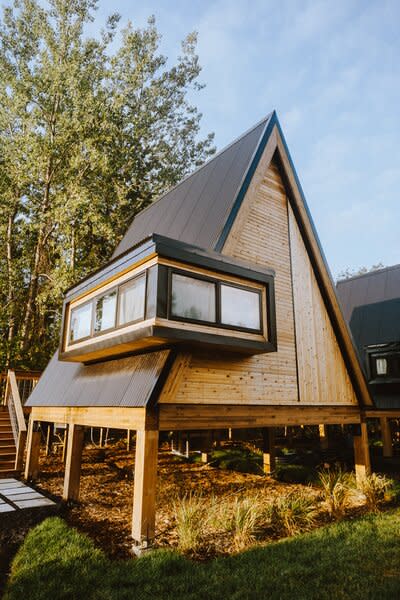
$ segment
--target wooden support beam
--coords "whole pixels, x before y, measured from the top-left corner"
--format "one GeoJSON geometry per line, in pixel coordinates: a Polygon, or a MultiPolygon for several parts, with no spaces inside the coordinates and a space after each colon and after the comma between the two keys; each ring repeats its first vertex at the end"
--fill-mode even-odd
{"type": "Polygon", "coordinates": [[[25,449],[27,437],[27,431],[20,431],[18,437],[17,447],[16,452],[15,466],[15,470],[21,472],[23,468],[24,451],[25,449]]]}
{"type": "Polygon", "coordinates": [[[39,473],[39,465],[40,443],[41,436],[40,431],[37,431],[38,424],[31,417],[29,420],[27,440],[27,451],[25,469],[24,478],[27,480],[33,480],[37,478],[39,473]]]}
{"type": "Polygon", "coordinates": [[[358,485],[366,476],[371,474],[370,456],[369,449],[368,440],[367,423],[362,423],[359,425],[355,426],[354,436],[353,440],[354,446],[355,465],[356,481],[358,485]]]}
{"type": "Polygon", "coordinates": [[[321,424],[318,426],[319,430],[320,446],[322,450],[327,450],[329,446],[328,431],[327,425],[321,424]]]}
{"type": "Polygon", "coordinates": [[[271,427],[262,429],[263,441],[263,469],[265,474],[271,474],[275,469],[275,429],[271,427]]]}
{"type": "Polygon", "coordinates": [[[386,417],[381,417],[380,420],[381,431],[383,444],[383,456],[389,458],[393,456],[393,448],[391,431],[389,419],[386,417]]]}
{"type": "Polygon", "coordinates": [[[53,436],[53,425],[49,423],[47,426],[46,441],[46,452],[45,450],[46,457],[50,454],[52,450],[53,436]]]}
{"type": "Polygon", "coordinates": [[[132,534],[134,542],[134,551],[138,554],[150,547],[155,535],[155,509],[156,493],[157,471],[158,447],[159,432],[156,430],[137,430],[136,435],[135,470],[134,475],[134,492],[132,534]]]}
{"type": "Polygon", "coordinates": [[[76,425],[69,425],[66,461],[64,480],[63,497],[64,500],[70,500],[79,501],[80,477],[82,454],[84,439],[84,427],[76,425]]]}

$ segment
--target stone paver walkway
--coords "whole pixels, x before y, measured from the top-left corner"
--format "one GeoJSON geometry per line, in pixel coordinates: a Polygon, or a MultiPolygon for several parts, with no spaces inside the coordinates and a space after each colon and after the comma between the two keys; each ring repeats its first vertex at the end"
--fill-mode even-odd
{"type": "Polygon", "coordinates": [[[0,479],[0,513],[11,512],[20,509],[31,508],[45,506],[54,505],[55,503],[27,485],[13,478],[7,478],[5,479],[0,479]]]}

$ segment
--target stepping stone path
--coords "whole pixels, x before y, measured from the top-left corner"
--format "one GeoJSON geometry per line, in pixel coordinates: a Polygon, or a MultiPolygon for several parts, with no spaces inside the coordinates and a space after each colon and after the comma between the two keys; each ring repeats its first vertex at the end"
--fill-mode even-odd
{"type": "Polygon", "coordinates": [[[32,488],[14,478],[6,478],[4,479],[0,479],[0,513],[11,512],[20,509],[32,508],[53,505],[56,503],[47,498],[32,488]]]}

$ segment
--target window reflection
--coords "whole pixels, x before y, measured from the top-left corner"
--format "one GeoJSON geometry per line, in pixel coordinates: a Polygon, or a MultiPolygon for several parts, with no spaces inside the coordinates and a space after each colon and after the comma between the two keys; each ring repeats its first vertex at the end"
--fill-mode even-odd
{"type": "Polygon", "coordinates": [[[95,314],[95,324],[94,328],[95,332],[106,330],[115,326],[116,300],[117,296],[117,292],[115,289],[114,291],[101,297],[96,301],[95,314]]]}
{"type": "Polygon", "coordinates": [[[215,295],[216,286],[214,283],[181,275],[173,272],[172,281],[171,314],[176,317],[210,322],[215,323],[216,319],[216,293],[215,295]]]}
{"type": "Polygon", "coordinates": [[[221,285],[221,322],[226,325],[231,325],[233,326],[259,330],[261,329],[260,318],[260,297],[259,293],[230,286],[226,285],[221,285]]]}
{"type": "Polygon", "coordinates": [[[89,336],[91,332],[92,308],[92,304],[90,303],[76,308],[71,311],[70,334],[70,341],[74,341],[79,339],[84,338],[89,336]]]}
{"type": "Polygon", "coordinates": [[[144,318],[145,294],[145,285],[146,281],[145,274],[128,282],[120,287],[119,294],[119,309],[118,324],[120,325],[139,320],[144,318]]]}

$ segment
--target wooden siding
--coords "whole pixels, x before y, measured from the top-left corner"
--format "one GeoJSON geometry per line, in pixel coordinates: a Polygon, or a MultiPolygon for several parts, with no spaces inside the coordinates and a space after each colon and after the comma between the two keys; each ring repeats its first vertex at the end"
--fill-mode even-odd
{"type": "Polygon", "coordinates": [[[291,208],[289,206],[289,223],[293,272],[293,286],[298,365],[300,401],[305,404],[357,404],[357,400],[335,335],[325,306],[301,235],[291,208]]]}
{"type": "MultiPolygon", "coordinates": [[[[272,164],[268,167],[271,157],[267,148],[254,177],[224,249],[224,254],[274,269],[276,273],[275,284],[278,351],[245,358],[220,352],[193,352],[187,363],[179,385],[174,394],[166,393],[161,396],[159,403],[242,404],[289,404],[298,402],[295,340],[288,223],[286,194],[277,167],[272,164]]],[[[167,390],[172,385],[167,383],[167,390]]]]}

